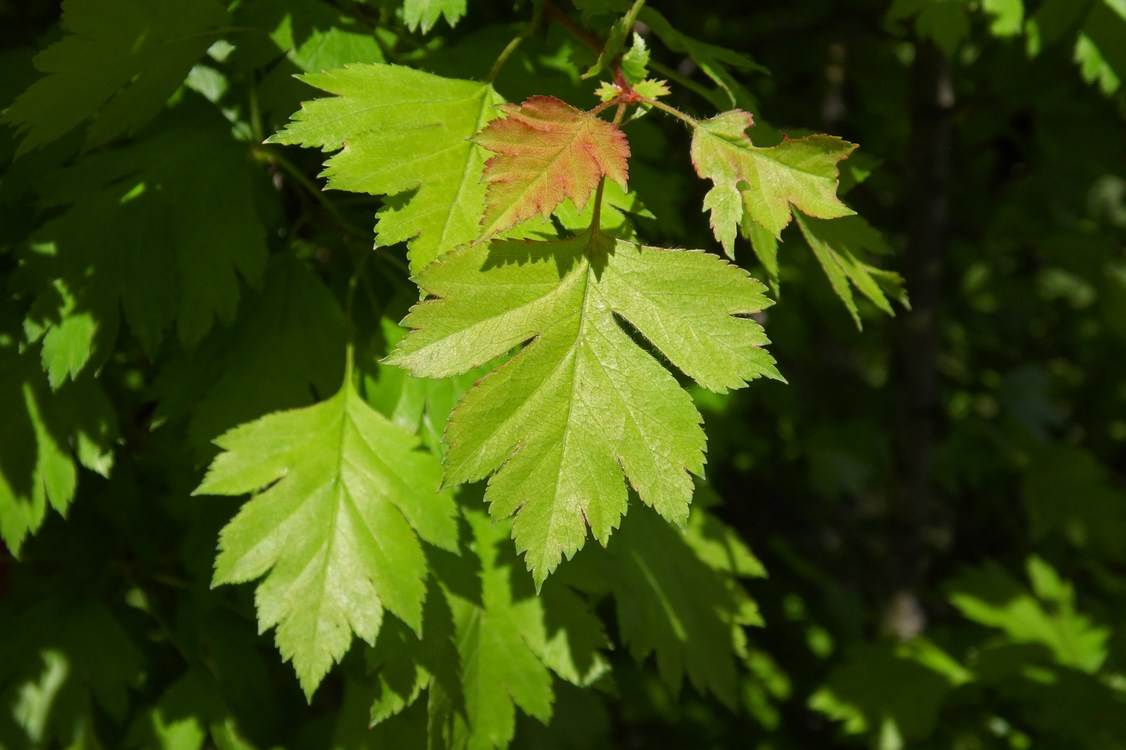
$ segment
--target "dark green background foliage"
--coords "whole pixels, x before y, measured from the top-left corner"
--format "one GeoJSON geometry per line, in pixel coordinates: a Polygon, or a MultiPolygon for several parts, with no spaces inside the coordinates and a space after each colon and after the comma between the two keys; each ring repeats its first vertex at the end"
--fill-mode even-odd
{"type": "MultiPolygon", "coordinates": [[[[308,701],[268,635],[258,635],[253,584],[210,588],[218,535],[246,498],[194,496],[222,432],[271,412],[319,403],[340,389],[347,340],[354,341],[360,391],[369,404],[438,453],[446,414],[480,373],[427,383],[378,362],[402,333],[396,325],[416,297],[403,244],[372,250],[374,213],[407,198],[321,190],[322,153],[265,143],[315,91],[293,77],[353,63],[392,62],[455,78],[484,79],[511,38],[527,34],[495,78],[507,101],[549,93],[585,109],[596,105],[593,40],[625,39],[625,0],[539,2],[384,0],[68,0],[64,3],[0,1],[0,284],[0,597],[0,747],[417,748],[432,744],[504,745],[507,737],[465,725],[465,674],[504,682],[508,666],[536,684],[506,688],[516,705],[515,748],[1126,748],[1126,405],[1126,4],[1119,0],[653,0],[638,18],[654,77],[670,81],[670,104],[700,119],[739,106],[762,123],[754,132],[831,133],[861,145],[843,167],[841,194],[879,233],[849,232],[835,247],[905,279],[909,310],[894,275],[877,271],[893,309],[818,265],[816,226],[786,228],[764,324],[786,384],[764,380],[723,396],[693,389],[708,435],[707,481],[699,481],[686,533],[632,503],[606,551],[591,541],[536,593],[505,527],[488,522],[477,485],[458,490],[460,547],[425,547],[430,576],[422,639],[388,614],[374,647],[357,641],[308,701]],[[566,634],[570,662],[528,633],[566,634]]],[[[683,123],[653,111],[625,128],[631,144],[630,185],[646,208],[630,217],[646,243],[720,251],[700,207],[707,185],[694,177],[683,123]]],[[[770,270],[740,237],[735,260],[766,281],[770,270]]]]}

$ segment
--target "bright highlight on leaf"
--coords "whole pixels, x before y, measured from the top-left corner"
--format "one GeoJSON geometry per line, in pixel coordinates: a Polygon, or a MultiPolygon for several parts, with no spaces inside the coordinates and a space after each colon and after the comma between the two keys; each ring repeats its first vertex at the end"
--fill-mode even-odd
{"type": "Polygon", "coordinates": [[[754,221],[777,238],[792,219],[791,205],[811,216],[827,219],[850,215],[855,213],[837,198],[838,163],[857,147],[834,136],[815,135],[797,139],[787,139],[775,146],[763,148],[755,147],[744,131],[754,123],[751,114],[740,110],[733,110],[699,123],[694,131],[691,148],[692,159],[699,177],[712,180],[714,186],[705,197],[704,208],[711,211],[711,223],[713,231],[729,256],[733,257],[734,238],[739,227],[747,219],[754,221]]]}
{"type": "Polygon", "coordinates": [[[625,189],[628,176],[629,144],[618,127],[551,96],[534,96],[519,105],[507,104],[500,107],[506,118],[492,121],[475,139],[479,145],[494,153],[485,166],[484,179],[488,186],[485,211],[482,223],[486,235],[502,232],[538,215],[547,217],[567,198],[582,210],[602,178],[607,177],[625,189]]]}
{"type": "Polygon", "coordinates": [[[266,576],[255,593],[260,630],[277,627],[276,642],[284,658],[292,661],[306,695],[310,697],[327,671],[348,650],[353,634],[373,645],[386,608],[418,633],[421,624],[427,565],[419,538],[444,549],[457,549],[456,509],[449,493],[439,493],[440,467],[432,455],[416,449],[419,441],[369,407],[348,383],[331,399],[307,408],[271,414],[231,430],[215,441],[225,452],[216,458],[196,494],[240,495],[269,487],[247,502],[239,513],[222,531],[213,585],[243,582],[266,576]]]}
{"type": "Polygon", "coordinates": [[[459,484],[493,475],[485,496],[496,519],[514,515],[513,534],[538,584],[585,543],[587,528],[604,545],[627,508],[626,478],[642,500],[675,524],[685,522],[693,489],[691,475],[703,470],[705,437],[691,399],[649,348],[706,388],[722,392],[760,376],[782,379],[763,346],[769,342],[758,323],[746,316],[768,307],[763,286],[737,267],[702,252],[654,248],[611,238],[595,230],[571,239],[550,242],[500,241],[461,248],[426,270],[417,281],[434,299],[415,306],[403,323],[414,330],[397,347],[388,361],[426,377],[444,377],[470,369],[523,344],[522,352],[478,383],[455,408],[447,428],[446,480],[459,484]]]}
{"type": "Polygon", "coordinates": [[[306,102],[287,127],[269,139],[272,143],[300,145],[341,152],[327,160],[324,172],[329,188],[389,196],[377,216],[376,242],[379,247],[408,242],[411,271],[417,271],[446,250],[479,237],[481,210],[485,200],[485,187],[480,183],[485,155],[469,139],[497,114],[494,106],[502,100],[489,84],[445,78],[393,64],[352,65],[333,71],[303,76],[301,80],[335,96],[306,102]]]}

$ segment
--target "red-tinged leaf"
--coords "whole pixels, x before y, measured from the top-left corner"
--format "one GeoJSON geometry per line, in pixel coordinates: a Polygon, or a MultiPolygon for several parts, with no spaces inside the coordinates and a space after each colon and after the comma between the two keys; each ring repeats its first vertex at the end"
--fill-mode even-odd
{"type": "Polygon", "coordinates": [[[538,215],[549,216],[567,197],[582,210],[604,175],[625,188],[628,177],[629,145],[623,132],[616,126],[551,96],[533,96],[520,105],[507,104],[500,106],[505,118],[492,121],[477,137],[477,143],[495,154],[485,165],[484,180],[487,184],[486,207],[482,222],[486,235],[503,231],[538,215]]]}

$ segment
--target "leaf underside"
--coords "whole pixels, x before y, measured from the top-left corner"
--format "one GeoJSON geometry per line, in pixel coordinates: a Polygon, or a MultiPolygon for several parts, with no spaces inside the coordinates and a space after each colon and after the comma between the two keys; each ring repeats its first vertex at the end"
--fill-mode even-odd
{"type": "Polygon", "coordinates": [[[506,117],[492,121],[475,139],[479,145],[495,154],[486,164],[483,177],[488,186],[482,227],[486,236],[509,229],[537,215],[547,217],[568,197],[581,211],[597,187],[600,179],[607,177],[625,189],[628,176],[629,145],[619,127],[549,96],[534,96],[518,106],[507,103],[500,108],[506,117]]]}
{"type": "Polygon", "coordinates": [[[271,414],[225,433],[215,441],[225,452],[216,457],[196,494],[238,495],[269,487],[246,503],[236,517],[222,531],[213,585],[244,582],[265,576],[255,593],[260,629],[277,627],[276,642],[284,658],[293,662],[306,696],[310,696],[332,664],[344,655],[354,635],[374,644],[386,608],[417,632],[421,623],[427,565],[419,538],[445,549],[456,549],[455,507],[449,494],[437,492],[441,468],[430,454],[416,450],[418,440],[368,407],[349,384],[333,397],[312,407],[271,414]]]}
{"type": "Polygon", "coordinates": [[[475,367],[520,346],[522,351],[477,384],[457,405],[447,427],[446,481],[457,484],[492,476],[485,496],[496,519],[515,515],[512,532],[538,587],[560,562],[584,545],[587,529],[604,545],[627,508],[626,478],[642,501],[676,524],[686,519],[693,488],[691,475],[703,472],[705,440],[699,415],[688,396],[657,355],[708,389],[724,392],[760,375],[780,379],[772,358],[761,348],[768,342],[759,324],[746,316],[768,307],[762,286],[738,268],[703,252],[646,247],[592,231],[569,240],[539,242],[510,240],[476,244],[454,251],[420,275],[417,282],[433,298],[414,307],[403,323],[414,330],[394,350],[388,361],[425,377],[445,377],[475,367]]]}
{"type": "Polygon", "coordinates": [[[734,240],[738,229],[750,219],[777,238],[792,219],[792,206],[813,217],[828,219],[854,214],[836,195],[839,176],[838,163],[852,152],[857,146],[832,136],[817,135],[796,139],[786,139],[778,145],[762,148],[754,146],[745,131],[754,123],[751,114],[734,109],[699,123],[694,130],[691,147],[692,160],[699,176],[714,183],[705,198],[704,209],[710,211],[713,231],[729,256],[733,257],[734,240]]]}
{"type": "Polygon", "coordinates": [[[331,71],[301,76],[301,81],[334,95],[304,103],[287,127],[268,139],[272,143],[291,144],[341,152],[328,159],[323,174],[330,188],[389,196],[377,215],[376,244],[381,247],[407,241],[412,272],[417,272],[446,250],[479,237],[481,212],[485,199],[485,186],[480,182],[485,162],[483,151],[469,139],[498,114],[495,106],[503,101],[490,84],[446,78],[400,66],[383,64],[358,64],[331,71]]]}

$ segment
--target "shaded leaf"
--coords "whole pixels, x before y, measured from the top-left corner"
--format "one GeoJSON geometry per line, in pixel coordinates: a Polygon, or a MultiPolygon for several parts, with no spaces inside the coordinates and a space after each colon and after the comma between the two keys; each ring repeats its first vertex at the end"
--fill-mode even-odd
{"type": "Polygon", "coordinates": [[[333,392],[342,380],[345,343],[345,318],[330,290],[314,274],[289,254],[274,256],[267,266],[261,290],[246,295],[246,309],[229,329],[215,330],[191,356],[181,352],[168,359],[149,392],[158,401],[154,419],[158,425],[170,420],[188,419],[188,438],[192,446],[201,448],[227,429],[268,412],[308,405],[319,394],[323,397],[333,392]]]}
{"type": "Polygon", "coordinates": [[[190,347],[198,343],[217,318],[230,323],[238,306],[240,276],[257,286],[266,260],[265,232],[253,203],[253,178],[245,146],[231,140],[225,122],[209,113],[196,119],[194,115],[148,139],[120,149],[92,154],[43,179],[43,199],[65,211],[35,232],[17,285],[39,293],[24,328],[31,339],[43,338],[44,367],[54,385],[104,361],[114,343],[122,314],[148,353],[153,355],[168,326],[175,321],[181,340],[190,347]],[[212,165],[204,171],[198,166],[205,161],[212,165]]]}
{"type": "Polygon", "coordinates": [[[631,512],[608,549],[591,549],[577,556],[564,577],[576,586],[598,593],[613,594],[621,638],[638,661],[655,654],[658,670],[664,682],[674,691],[679,691],[685,676],[698,691],[712,693],[732,705],[736,696],[736,667],[743,640],[741,626],[762,624],[757,608],[740,584],[737,578],[764,575],[763,568],[731,529],[698,508],[692,514],[684,533],[671,527],[646,510],[631,512]]]}
{"type": "Polygon", "coordinates": [[[817,219],[799,214],[795,215],[797,224],[830,282],[835,293],[845,306],[860,330],[862,324],[852,290],[856,289],[886,314],[895,316],[883,287],[887,288],[890,295],[906,307],[907,299],[903,279],[899,274],[875,267],[860,260],[858,256],[866,252],[885,255],[893,252],[883,236],[862,217],[854,215],[831,220],[817,219]]]}
{"type": "Polygon", "coordinates": [[[212,0],[121,0],[112,4],[96,0],[67,0],[63,4],[62,24],[66,36],[35,57],[35,66],[45,74],[14,101],[3,117],[23,134],[19,150],[23,152],[55,140],[88,119],[93,119],[86,134],[89,146],[101,145],[120,135],[131,132],[155,116],[209,46],[217,39],[229,17],[221,4],[212,0]]]}
{"type": "Polygon", "coordinates": [[[994,562],[964,572],[949,584],[949,600],[966,617],[979,623],[1002,630],[1016,643],[1038,644],[1046,647],[1060,664],[1090,673],[1096,671],[1107,657],[1107,641],[1111,632],[1096,625],[1076,610],[1074,588],[1065,581],[1042,559],[1032,556],[1027,561],[1027,570],[1032,586],[1032,593],[994,562]]]}
{"type": "Polygon", "coordinates": [[[403,0],[403,16],[408,28],[412,31],[420,31],[424,34],[434,27],[440,17],[444,17],[447,23],[452,27],[466,14],[466,0],[403,0]]]}
{"type": "Polygon", "coordinates": [[[115,414],[100,386],[88,377],[55,391],[51,390],[40,368],[34,347],[19,353],[14,342],[0,333],[0,410],[5,425],[0,430],[0,539],[17,557],[27,536],[36,532],[43,525],[49,507],[65,516],[76,491],[78,476],[75,459],[91,470],[107,475],[112,465],[112,446],[117,436],[115,414]]]}

